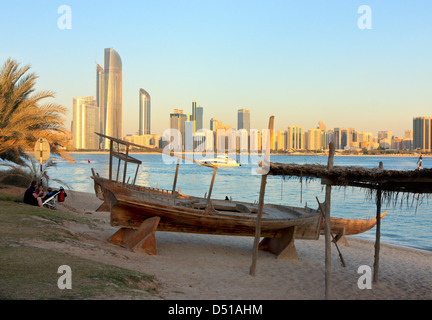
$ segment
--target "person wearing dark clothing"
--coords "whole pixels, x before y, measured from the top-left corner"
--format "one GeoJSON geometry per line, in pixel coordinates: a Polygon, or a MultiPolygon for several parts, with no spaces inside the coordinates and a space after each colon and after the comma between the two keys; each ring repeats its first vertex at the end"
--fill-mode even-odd
{"type": "Polygon", "coordinates": [[[47,190],[47,194],[43,197],[42,201],[44,202],[54,195],[55,193],[52,188],[48,188],[47,190]]]}
{"type": "Polygon", "coordinates": [[[38,206],[42,207],[42,198],[44,193],[43,190],[42,186],[37,187],[37,182],[33,180],[30,186],[25,192],[23,202],[27,204],[38,206]]]}
{"type": "Polygon", "coordinates": [[[418,169],[421,169],[422,167],[422,156],[420,153],[420,156],[417,162],[418,166],[418,169]]]}
{"type": "Polygon", "coordinates": [[[27,189],[24,194],[24,197],[23,202],[27,204],[34,205],[38,205],[37,198],[35,198],[33,194],[34,194],[37,188],[37,183],[36,181],[32,181],[31,184],[27,189]]]}

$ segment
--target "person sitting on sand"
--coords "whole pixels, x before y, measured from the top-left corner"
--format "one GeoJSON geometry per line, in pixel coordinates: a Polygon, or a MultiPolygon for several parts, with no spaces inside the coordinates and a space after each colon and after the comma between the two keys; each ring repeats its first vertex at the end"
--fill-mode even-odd
{"type": "Polygon", "coordinates": [[[42,207],[42,200],[41,196],[43,196],[43,189],[41,185],[38,189],[37,184],[37,182],[32,180],[31,184],[27,190],[25,191],[24,196],[23,202],[27,204],[38,206],[42,207]]]}
{"type": "Polygon", "coordinates": [[[47,194],[43,197],[42,201],[44,202],[55,194],[55,193],[52,188],[47,188],[47,194]]]}
{"type": "Polygon", "coordinates": [[[33,194],[33,197],[37,199],[37,205],[41,207],[43,206],[43,204],[42,200],[44,196],[43,186],[41,185],[40,184],[33,194]]]}

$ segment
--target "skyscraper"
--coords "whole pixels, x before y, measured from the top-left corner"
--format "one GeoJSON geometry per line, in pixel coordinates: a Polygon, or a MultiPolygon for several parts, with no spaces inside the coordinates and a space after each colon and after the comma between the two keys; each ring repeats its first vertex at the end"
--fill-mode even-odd
{"type": "Polygon", "coordinates": [[[97,102],[93,96],[73,98],[73,124],[72,128],[73,144],[74,148],[79,149],[99,149],[99,137],[93,132],[97,132],[99,127],[99,109],[97,106],[97,102]]]}
{"type": "Polygon", "coordinates": [[[297,126],[287,127],[287,137],[286,142],[287,150],[291,150],[291,149],[295,150],[299,150],[304,149],[304,132],[302,127],[297,126]]]}
{"type": "Polygon", "coordinates": [[[197,131],[203,129],[203,107],[199,106],[195,109],[195,130],[197,131]]]}
{"type": "MultiPolygon", "coordinates": [[[[105,115],[104,94],[104,71],[102,67],[98,64],[96,64],[96,102],[99,112],[99,125],[97,129],[97,132],[105,134],[105,121],[106,113],[105,115]]],[[[100,142],[99,143],[103,143],[103,138],[99,138],[100,142]]],[[[99,148],[101,145],[99,144],[99,148]]]]}
{"type": "Polygon", "coordinates": [[[139,92],[139,135],[151,134],[151,101],[150,96],[147,91],[143,90],[145,89],[140,89],[139,92]]]}
{"type": "MultiPolygon", "coordinates": [[[[104,58],[104,108],[103,112],[105,116],[104,121],[104,129],[106,135],[122,139],[122,62],[118,53],[113,48],[106,48],[104,58]]],[[[105,148],[109,148],[107,138],[105,144],[105,148]]]]}
{"type": "Polygon", "coordinates": [[[250,111],[247,109],[239,109],[238,112],[238,123],[237,130],[246,129],[249,133],[250,129],[250,111]]]}
{"type": "Polygon", "coordinates": [[[430,151],[432,148],[432,117],[414,117],[413,120],[413,149],[419,149],[425,151],[430,151]]]}
{"type": "Polygon", "coordinates": [[[174,146],[176,150],[182,150],[182,146],[184,146],[185,138],[185,122],[189,120],[188,119],[187,115],[183,113],[183,110],[174,109],[173,113],[170,114],[170,129],[176,129],[180,133],[181,137],[179,137],[180,141],[178,141],[178,144],[174,146]]]}
{"type": "Polygon", "coordinates": [[[193,100],[192,103],[192,116],[191,120],[194,121],[192,120],[196,120],[196,100],[193,100]]]}
{"type": "Polygon", "coordinates": [[[216,131],[218,126],[218,119],[216,118],[211,118],[210,121],[210,130],[212,131],[216,131]]]}

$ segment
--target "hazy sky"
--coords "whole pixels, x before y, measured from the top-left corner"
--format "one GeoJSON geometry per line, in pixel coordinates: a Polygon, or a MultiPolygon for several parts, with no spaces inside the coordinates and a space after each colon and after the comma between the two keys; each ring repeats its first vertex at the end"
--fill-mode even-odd
{"type": "Polygon", "coordinates": [[[352,127],[360,131],[371,131],[375,136],[379,130],[390,130],[400,137],[406,129],[412,129],[412,118],[416,116],[431,116],[432,94],[432,1],[362,0],[319,1],[297,0],[228,0],[74,1],[0,1],[0,62],[11,56],[24,65],[29,63],[39,76],[38,90],[54,90],[57,101],[69,109],[67,124],[69,128],[72,114],[72,98],[95,94],[95,60],[103,66],[104,48],[112,47],[120,54],[123,64],[123,102],[124,134],[137,132],[139,88],[144,88],[151,96],[153,133],[162,133],[169,125],[169,114],[175,107],[191,114],[192,99],[204,108],[204,125],[209,129],[209,118],[214,117],[233,127],[237,126],[237,109],[248,108],[251,112],[251,128],[266,129],[269,116],[275,115],[275,129],[284,129],[288,126],[299,125],[306,129],[315,128],[321,119],[328,128],[352,127]],[[72,29],[60,29],[57,22],[63,15],[57,11],[62,4],[71,7],[72,29]],[[363,20],[365,12],[357,13],[361,5],[370,6],[372,19],[363,20]],[[363,22],[372,21],[372,29],[359,29],[358,18],[363,22]]]}

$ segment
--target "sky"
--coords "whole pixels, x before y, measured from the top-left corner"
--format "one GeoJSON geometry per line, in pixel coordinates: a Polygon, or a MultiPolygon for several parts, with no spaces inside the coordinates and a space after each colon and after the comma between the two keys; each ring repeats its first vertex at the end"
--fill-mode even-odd
{"type": "Polygon", "coordinates": [[[37,90],[50,90],[56,93],[55,101],[69,109],[65,124],[70,128],[73,97],[95,95],[95,60],[103,66],[104,48],[114,48],[121,56],[123,67],[123,134],[135,134],[138,130],[139,88],[145,89],[151,95],[152,133],[160,134],[169,127],[169,114],[175,108],[191,114],[192,99],[204,108],[204,127],[209,128],[209,118],[217,118],[225,125],[237,126],[237,110],[243,108],[251,110],[251,129],[267,129],[269,116],[275,115],[275,129],[285,130],[289,126],[300,125],[306,130],[317,127],[321,120],[328,128],[352,127],[359,131],[369,131],[376,135],[379,130],[389,130],[400,137],[412,126],[412,117],[431,116],[432,94],[432,1],[368,0],[357,1],[351,0],[204,0],[50,1],[8,1],[0,0],[0,64],[10,57],[25,65],[38,75],[37,90]],[[64,21],[64,11],[58,11],[62,5],[70,6],[71,29],[59,29],[58,20],[64,21]],[[358,9],[365,4],[370,12],[358,9]]]}

